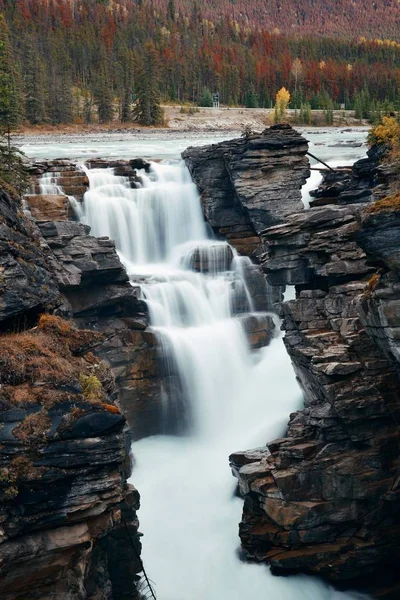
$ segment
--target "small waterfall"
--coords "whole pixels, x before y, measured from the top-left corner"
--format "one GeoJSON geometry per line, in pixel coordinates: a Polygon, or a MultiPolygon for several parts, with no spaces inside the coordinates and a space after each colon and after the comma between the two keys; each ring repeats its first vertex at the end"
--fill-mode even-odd
{"type": "Polygon", "coordinates": [[[61,172],[47,172],[42,175],[39,185],[40,190],[40,194],[53,195],[63,194],[62,188],[57,185],[57,180],[62,176],[61,172]]]}
{"type": "Polygon", "coordinates": [[[180,383],[164,399],[164,417],[168,432],[181,432],[183,436],[156,436],[134,443],[136,466],[133,479],[142,494],[141,527],[144,533],[143,555],[148,571],[156,583],[159,600],[240,600],[244,598],[286,600],[346,600],[360,596],[337,592],[318,580],[303,576],[276,578],[264,567],[240,562],[235,551],[239,544],[236,525],[240,519],[241,501],[233,495],[235,484],[228,468],[228,455],[235,450],[259,445],[284,433],[289,413],[300,407],[301,395],[280,335],[266,348],[252,352],[244,328],[245,316],[254,311],[254,304],[247,283],[247,273],[253,268],[248,259],[241,257],[227,244],[213,239],[204,222],[198,194],[184,165],[180,164],[153,164],[148,175],[141,173],[142,187],[133,190],[127,178],[114,176],[112,169],[86,170],[91,186],[84,198],[82,220],[91,226],[93,235],[113,238],[132,280],[141,281],[143,297],[148,303],[152,327],[158,338],[162,355],[166,357],[166,375],[177,375],[180,383]]]}
{"type": "MultiPolygon", "coordinates": [[[[43,173],[39,181],[39,189],[41,195],[66,195],[64,191],[62,186],[58,185],[58,181],[63,175],[63,173],[54,171],[55,172],[49,172],[43,173]]],[[[77,201],[75,197],[70,195],[67,195],[69,202],[76,220],[80,221],[83,217],[83,211],[81,202],[77,201]]]]}
{"type": "Polygon", "coordinates": [[[174,249],[181,244],[194,240],[206,240],[206,229],[197,195],[196,189],[187,170],[169,165],[160,165],[153,163],[148,177],[145,173],[141,173],[142,187],[138,189],[132,189],[128,178],[113,176],[113,169],[85,169],[91,185],[84,198],[84,220],[91,225],[93,235],[106,235],[117,242],[119,250],[127,262],[136,266],[153,264],[168,263],[174,249]]]}

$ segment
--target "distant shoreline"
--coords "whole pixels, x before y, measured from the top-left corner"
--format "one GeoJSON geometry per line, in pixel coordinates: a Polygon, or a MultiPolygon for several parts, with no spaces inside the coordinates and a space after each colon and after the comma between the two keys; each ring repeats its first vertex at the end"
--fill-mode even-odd
{"type": "MultiPolygon", "coordinates": [[[[215,133],[242,132],[246,126],[259,131],[273,124],[273,109],[254,109],[222,107],[218,109],[208,108],[200,108],[198,113],[191,115],[180,112],[182,106],[164,106],[165,115],[168,125],[164,127],[142,127],[134,123],[122,123],[112,122],[108,124],[93,123],[88,125],[83,124],[22,126],[13,136],[14,141],[26,137],[69,136],[77,136],[103,134],[160,135],[169,135],[179,133],[215,133]]],[[[355,112],[338,110],[334,112],[334,125],[324,125],[323,120],[323,110],[317,110],[311,111],[315,122],[311,124],[297,124],[293,122],[294,110],[290,109],[287,113],[289,123],[298,128],[325,128],[330,129],[359,127],[370,127],[369,123],[365,121],[361,123],[353,116],[355,112]]]]}

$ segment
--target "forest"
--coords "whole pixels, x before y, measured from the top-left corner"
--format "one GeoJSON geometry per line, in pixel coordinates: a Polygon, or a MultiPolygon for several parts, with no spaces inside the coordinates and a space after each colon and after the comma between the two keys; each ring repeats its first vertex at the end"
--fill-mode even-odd
{"type": "Polygon", "coordinates": [[[366,10],[366,1],[335,3],[334,15],[339,14],[339,5],[353,6],[348,17],[345,10],[341,26],[334,17],[322,36],[320,0],[280,1],[281,11],[293,16],[293,6],[303,10],[304,27],[293,32],[290,18],[263,12],[261,0],[251,3],[251,12],[241,0],[223,2],[216,12],[215,3],[160,0],[0,0],[0,77],[6,77],[14,98],[11,109],[10,127],[20,123],[43,124],[81,123],[138,120],[146,124],[156,124],[162,121],[159,103],[168,102],[208,106],[212,92],[219,92],[221,104],[253,107],[271,107],[280,88],[284,85],[291,93],[290,108],[355,108],[360,116],[368,117],[372,112],[399,110],[400,68],[400,42],[394,38],[399,35],[399,4],[390,0],[377,3],[377,8],[366,10]],[[346,35],[347,21],[359,17],[357,36],[346,35]],[[383,11],[387,18],[377,18],[383,11]],[[346,38],[337,36],[340,29],[346,38]]]}

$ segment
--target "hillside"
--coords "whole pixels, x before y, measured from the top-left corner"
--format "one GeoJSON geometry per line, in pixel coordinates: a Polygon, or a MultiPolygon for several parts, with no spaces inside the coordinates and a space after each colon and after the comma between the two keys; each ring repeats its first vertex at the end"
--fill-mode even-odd
{"type": "MultiPolygon", "coordinates": [[[[252,27],[264,27],[270,30],[278,29],[284,34],[313,34],[353,38],[359,36],[364,36],[370,38],[381,38],[400,39],[400,6],[398,0],[338,0],[334,2],[328,2],[324,0],[281,0],[277,2],[266,0],[220,0],[216,3],[212,0],[199,0],[197,4],[201,9],[206,17],[214,21],[218,20],[223,13],[229,15],[239,23],[245,23],[252,27]]],[[[180,11],[189,14],[196,2],[192,0],[175,0],[175,5],[180,11]]],[[[156,0],[155,4],[165,7],[171,4],[170,0],[156,0]]]]}
{"type": "Polygon", "coordinates": [[[219,91],[221,103],[231,106],[272,107],[278,89],[284,86],[291,92],[291,108],[321,109],[327,111],[342,108],[357,109],[359,117],[399,109],[400,53],[400,4],[394,0],[383,0],[375,4],[368,0],[340,1],[328,4],[320,0],[282,0],[277,3],[255,0],[247,6],[243,0],[219,2],[217,7],[208,0],[81,0],[0,0],[0,11],[5,17],[0,26],[0,62],[13,72],[15,92],[20,101],[19,120],[35,124],[82,123],[120,121],[131,122],[133,104],[152,88],[160,101],[210,106],[210,92],[219,91]]]}

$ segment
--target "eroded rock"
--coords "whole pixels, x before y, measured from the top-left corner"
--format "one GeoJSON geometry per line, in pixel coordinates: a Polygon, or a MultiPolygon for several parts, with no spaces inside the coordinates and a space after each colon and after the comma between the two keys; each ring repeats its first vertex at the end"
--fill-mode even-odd
{"type": "Polygon", "coordinates": [[[399,222],[396,212],[368,214],[361,204],[354,203],[344,206],[327,206],[288,216],[284,224],[268,228],[262,235],[267,249],[261,260],[269,281],[275,285],[295,284],[297,298],[281,305],[286,346],[305,395],[305,408],[291,415],[287,436],[254,453],[237,453],[230,458],[245,501],[240,536],[248,555],[258,561],[268,561],[274,572],[312,572],[349,586],[370,584],[370,589],[381,597],[396,599],[399,588],[392,584],[385,589],[384,580],[398,562],[398,549],[400,492],[399,431],[400,403],[399,369],[400,279],[398,256],[399,222]]]}

